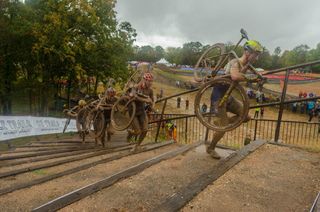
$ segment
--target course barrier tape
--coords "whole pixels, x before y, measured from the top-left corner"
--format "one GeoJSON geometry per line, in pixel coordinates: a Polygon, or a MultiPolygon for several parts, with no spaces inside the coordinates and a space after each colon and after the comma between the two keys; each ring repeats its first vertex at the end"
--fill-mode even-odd
{"type": "MultiPolygon", "coordinates": [[[[23,137],[41,135],[47,134],[62,133],[66,122],[66,118],[58,118],[44,117],[22,116],[0,116],[0,142],[5,140],[23,137]]],[[[75,120],[70,120],[67,130],[64,132],[73,132],[77,131],[76,124],[75,120]]]]}

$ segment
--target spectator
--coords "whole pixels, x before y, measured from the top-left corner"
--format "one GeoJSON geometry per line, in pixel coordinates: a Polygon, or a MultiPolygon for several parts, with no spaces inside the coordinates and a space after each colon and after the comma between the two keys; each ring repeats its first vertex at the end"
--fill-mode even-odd
{"type": "Polygon", "coordinates": [[[207,109],[207,107],[206,103],[203,103],[202,108],[201,106],[202,113],[206,113],[207,109]]]}
{"type": "Polygon", "coordinates": [[[311,122],[313,117],[314,117],[315,113],[315,110],[313,109],[309,111],[309,118],[308,122],[311,122]]]}
{"type": "Polygon", "coordinates": [[[260,119],[262,119],[264,115],[264,107],[261,107],[260,110],[260,119]]]}
{"type": "Polygon", "coordinates": [[[190,109],[189,108],[189,101],[187,97],[185,104],[186,104],[186,110],[190,109]]]}
{"type": "Polygon", "coordinates": [[[311,92],[309,94],[310,99],[311,98],[315,95],[311,92]]]}
{"type": "Polygon", "coordinates": [[[301,90],[299,93],[299,98],[302,98],[303,96],[303,92],[301,90]]]}
{"type": "Polygon", "coordinates": [[[296,113],[297,111],[297,102],[294,102],[292,105],[292,112],[296,113]]]}
{"type": "Polygon", "coordinates": [[[310,112],[314,109],[315,105],[315,102],[313,101],[308,101],[307,104],[307,114],[311,115],[310,114],[310,112]]]}
{"type": "Polygon", "coordinates": [[[180,89],[180,81],[177,80],[176,83],[176,87],[179,87],[180,89]]]}
{"type": "Polygon", "coordinates": [[[307,98],[307,93],[305,91],[303,94],[304,99],[305,98],[307,98]]]}
{"type": "Polygon", "coordinates": [[[259,90],[256,92],[256,102],[259,103],[260,103],[261,93],[259,90]]]}
{"type": "Polygon", "coordinates": [[[160,92],[160,98],[164,97],[163,96],[163,89],[161,87],[160,92]]]}
{"type": "Polygon", "coordinates": [[[248,88],[247,93],[247,94],[250,99],[254,98],[254,93],[252,89],[250,88],[248,88]]]}
{"type": "Polygon", "coordinates": [[[167,138],[167,140],[169,140],[173,139],[174,123],[173,125],[172,121],[168,121],[166,124],[167,138]]]}
{"type": "Polygon", "coordinates": [[[320,117],[320,106],[319,102],[317,102],[315,108],[315,115],[320,117]]]}
{"type": "Polygon", "coordinates": [[[305,102],[301,102],[300,105],[300,112],[301,114],[305,113],[305,104],[306,106],[305,102]]]}
{"type": "Polygon", "coordinates": [[[254,118],[258,118],[260,110],[260,107],[257,107],[255,110],[254,118]]]}
{"type": "Polygon", "coordinates": [[[177,100],[177,108],[180,108],[181,101],[181,97],[178,97],[177,100]]]}
{"type": "Polygon", "coordinates": [[[173,138],[174,142],[177,142],[177,128],[176,124],[174,124],[173,133],[173,138]]]}
{"type": "Polygon", "coordinates": [[[260,100],[261,103],[265,102],[266,98],[265,100],[265,94],[263,93],[261,93],[260,100]]]}

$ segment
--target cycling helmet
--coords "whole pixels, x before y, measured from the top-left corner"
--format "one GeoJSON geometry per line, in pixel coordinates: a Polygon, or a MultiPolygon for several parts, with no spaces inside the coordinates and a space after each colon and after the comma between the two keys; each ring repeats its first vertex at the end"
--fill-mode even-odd
{"type": "Polygon", "coordinates": [[[78,105],[82,107],[86,105],[86,101],[81,99],[80,101],[79,99],[78,105]]]}
{"type": "Polygon", "coordinates": [[[261,44],[257,41],[253,40],[248,40],[244,45],[244,49],[247,50],[251,52],[261,53],[263,52],[263,48],[261,44]]]}
{"type": "Polygon", "coordinates": [[[109,87],[107,90],[107,95],[112,95],[113,97],[116,93],[115,89],[113,87],[109,87]]]}
{"type": "Polygon", "coordinates": [[[148,81],[153,81],[153,77],[151,73],[145,73],[143,77],[143,79],[147,80],[148,81]]]}

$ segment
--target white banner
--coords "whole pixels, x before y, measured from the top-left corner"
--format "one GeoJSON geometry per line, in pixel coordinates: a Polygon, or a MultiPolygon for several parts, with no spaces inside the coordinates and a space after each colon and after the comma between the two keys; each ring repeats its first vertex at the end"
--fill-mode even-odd
{"type": "MultiPolygon", "coordinates": [[[[22,137],[39,135],[59,133],[62,133],[66,122],[66,118],[55,118],[43,117],[21,116],[0,116],[0,142],[5,140],[22,137]]],[[[75,120],[71,120],[66,131],[67,132],[73,132],[77,131],[76,124],[75,120]]]]}

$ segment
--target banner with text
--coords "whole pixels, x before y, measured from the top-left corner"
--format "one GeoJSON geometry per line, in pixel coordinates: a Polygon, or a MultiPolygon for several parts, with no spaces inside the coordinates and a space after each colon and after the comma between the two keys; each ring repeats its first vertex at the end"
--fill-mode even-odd
{"type": "MultiPolygon", "coordinates": [[[[22,137],[39,135],[59,133],[62,133],[66,122],[66,118],[57,118],[43,117],[21,116],[0,116],[0,142],[5,140],[22,137]]],[[[77,131],[76,124],[75,120],[71,120],[65,132],[73,132],[77,131]]]]}

